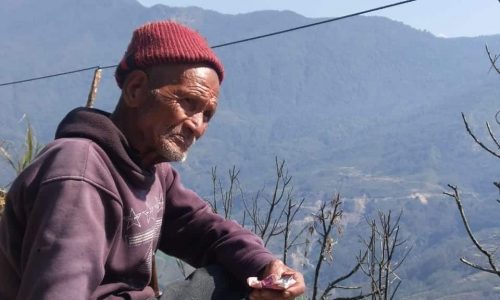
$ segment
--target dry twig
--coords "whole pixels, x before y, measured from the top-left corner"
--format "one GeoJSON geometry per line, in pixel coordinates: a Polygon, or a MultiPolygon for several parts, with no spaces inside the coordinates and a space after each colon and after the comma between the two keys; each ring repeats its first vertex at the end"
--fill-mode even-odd
{"type": "Polygon", "coordinates": [[[499,54],[492,55],[489,50],[488,46],[486,45],[485,44],[485,48],[489,59],[491,64],[490,70],[493,69],[499,74],[500,74],[500,70],[497,66],[496,64],[498,59],[500,56],[499,54]]]}
{"type": "MultiPolygon", "coordinates": [[[[500,154],[492,150],[481,142],[475,135],[471,130],[467,120],[464,114],[465,113],[461,113],[466,129],[468,133],[474,140],[478,145],[491,154],[498,158],[500,158],[500,154]]],[[[496,139],[494,139],[494,140],[497,144],[496,139]]]]}
{"type": "Polygon", "coordinates": [[[474,235],[471,229],[465,214],[458,190],[459,189],[455,186],[448,184],[448,186],[453,192],[442,192],[446,195],[454,199],[460,213],[461,218],[464,225],[467,233],[470,239],[478,250],[487,257],[490,268],[480,266],[471,262],[464,258],[460,259],[463,263],[472,267],[479,270],[490,273],[500,276],[500,272],[497,268],[496,263],[494,259],[493,254],[486,250],[478,241],[474,235]]]}
{"type": "Polygon", "coordinates": [[[94,73],[93,80],[90,88],[88,97],[86,105],[86,107],[91,108],[94,106],[95,101],[98,88],[101,79],[102,69],[99,67],[97,67],[94,73]]]}

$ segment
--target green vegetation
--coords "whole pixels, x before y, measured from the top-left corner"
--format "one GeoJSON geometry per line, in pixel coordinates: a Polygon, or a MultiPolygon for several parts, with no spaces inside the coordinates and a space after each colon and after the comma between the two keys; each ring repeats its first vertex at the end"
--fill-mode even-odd
{"type": "Polygon", "coordinates": [[[29,165],[36,156],[41,149],[42,145],[38,143],[36,138],[32,127],[30,123],[28,122],[25,135],[23,148],[19,151],[15,151],[22,154],[18,156],[13,156],[12,151],[9,151],[5,145],[4,147],[5,142],[0,145],[0,155],[15,171],[17,175],[29,165]]]}
{"type": "MultiPolygon", "coordinates": [[[[13,151],[9,151],[6,146],[6,142],[0,142],[0,157],[18,174],[28,166],[33,160],[42,148],[42,145],[38,143],[36,138],[32,127],[30,123],[28,122],[25,135],[24,144],[21,150],[14,152],[16,153],[20,153],[19,157],[13,153],[12,155],[13,151]]],[[[5,206],[7,189],[5,188],[0,188],[0,215],[2,214],[5,206]]]]}
{"type": "Polygon", "coordinates": [[[4,189],[0,189],[0,217],[3,212],[5,205],[6,191],[4,189]]]}

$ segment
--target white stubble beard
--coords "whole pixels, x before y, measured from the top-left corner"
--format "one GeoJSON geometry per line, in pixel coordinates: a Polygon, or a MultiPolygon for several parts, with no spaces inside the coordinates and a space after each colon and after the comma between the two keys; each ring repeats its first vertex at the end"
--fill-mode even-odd
{"type": "MultiPolygon", "coordinates": [[[[188,150],[186,150],[182,155],[182,157],[180,161],[182,163],[183,163],[187,160],[188,154],[188,150]]],[[[196,138],[193,138],[193,140],[190,146],[190,147],[194,145],[196,142],[196,138]]]]}
{"type": "MultiPolygon", "coordinates": [[[[189,148],[183,152],[177,151],[181,149],[173,149],[170,147],[166,145],[166,147],[163,147],[162,151],[162,155],[167,161],[174,162],[179,162],[184,163],[187,159],[188,155],[188,151],[190,147],[194,145],[196,141],[196,137],[193,137],[192,141],[190,144],[189,148]]],[[[188,144],[190,143],[185,143],[188,144]]]]}

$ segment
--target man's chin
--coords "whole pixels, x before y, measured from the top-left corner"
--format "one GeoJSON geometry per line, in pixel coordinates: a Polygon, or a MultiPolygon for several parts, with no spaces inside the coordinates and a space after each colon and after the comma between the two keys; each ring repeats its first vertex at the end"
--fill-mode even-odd
{"type": "Polygon", "coordinates": [[[187,151],[183,152],[178,152],[166,151],[161,154],[165,162],[182,162],[186,161],[188,154],[187,156],[187,151]]]}
{"type": "Polygon", "coordinates": [[[188,150],[191,146],[195,144],[196,140],[197,139],[192,139],[194,140],[190,143],[189,144],[186,148],[188,148],[183,152],[181,153],[181,157],[178,161],[182,163],[183,163],[187,160],[188,154],[188,150]]]}

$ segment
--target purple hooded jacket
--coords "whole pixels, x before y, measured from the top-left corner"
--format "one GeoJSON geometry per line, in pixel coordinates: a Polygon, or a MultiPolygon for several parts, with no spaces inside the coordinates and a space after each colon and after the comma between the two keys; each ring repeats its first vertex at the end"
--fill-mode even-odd
{"type": "Polygon", "coordinates": [[[274,258],[263,246],[260,239],[234,222],[225,220],[212,212],[209,206],[192,191],[183,187],[175,170],[167,163],[158,164],[153,168],[145,170],[137,166],[138,157],[123,135],[111,121],[107,113],[93,109],[79,108],[69,113],[58,127],[55,141],[45,147],[33,163],[15,180],[8,193],[5,211],[0,223],[0,299],[51,299],[146,299],[155,295],[148,285],[151,279],[152,254],[159,249],[170,255],[178,257],[197,267],[212,263],[219,263],[242,281],[249,276],[254,276],[274,258]]]}

